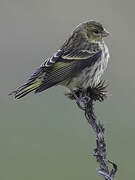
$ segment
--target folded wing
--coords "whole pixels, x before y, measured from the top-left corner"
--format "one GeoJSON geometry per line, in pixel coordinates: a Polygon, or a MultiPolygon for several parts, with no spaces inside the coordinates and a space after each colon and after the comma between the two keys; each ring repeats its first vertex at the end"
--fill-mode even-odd
{"type": "Polygon", "coordinates": [[[69,41],[65,43],[64,43],[63,47],[59,50],[50,58],[46,59],[36,71],[36,72],[32,74],[32,75],[24,85],[18,88],[14,91],[9,94],[14,94],[15,98],[19,99],[31,92],[34,91],[36,92],[34,93],[38,93],[47,89],[55,85],[57,85],[66,80],[71,78],[75,76],[82,71],[85,67],[90,66],[98,60],[101,56],[102,52],[99,48],[98,46],[93,48],[92,44],[88,44],[84,46],[76,48],[75,48],[70,45],[70,41],[69,41]]]}

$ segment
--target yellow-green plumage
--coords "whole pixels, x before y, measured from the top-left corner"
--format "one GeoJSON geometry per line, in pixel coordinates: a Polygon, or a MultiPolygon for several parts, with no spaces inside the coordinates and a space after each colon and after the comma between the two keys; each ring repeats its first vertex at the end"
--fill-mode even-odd
{"type": "Polygon", "coordinates": [[[30,85],[27,87],[23,87],[17,90],[19,91],[17,92],[15,97],[18,99],[19,99],[32,91],[38,88],[41,84],[41,80],[36,82],[35,82],[31,85],[30,85]]]}
{"type": "Polygon", "coordinates": [[[76,29],[72,32],[71,36],[67,39],[59,50],[51,57],[45,60],[45,61],[29,79],[24,85],[20,87],[16,90],[9,94],[14,94],[17,99],[21,98],[32,91],[36,93],[43,91],[55,85],[63,85],[71,89],[71,90],[79,88],[85,89],[89,86],[95,86],[99,81],[101,76],[106,68],[109,56],[109,53],[107,47],[103,41],[103,37],[107,36],[108,32],[105,30],[101,24],[94,21],[88,21],[78,25],[76,29]]]}

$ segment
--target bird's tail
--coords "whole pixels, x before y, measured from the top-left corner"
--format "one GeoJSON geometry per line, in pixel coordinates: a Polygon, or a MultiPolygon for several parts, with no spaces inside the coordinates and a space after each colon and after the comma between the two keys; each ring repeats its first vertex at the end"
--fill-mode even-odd
{"type": "Polygon", "coordinates": [[[9,95],[14,95],[16,99],[19,99],[23,97],[29,93],[37,89],[41,84],[41,82],[39,81],[31,83],[29,83],[24,85],[20,87],[16,90],[11,92],[9,95]]]}
{"type": "Polygon", "coordinates": [[[19,99],[23,97],[33,91],[38,89],[42,83],[42,81],[45,75],[45,71],[44,73],[40,67],[30,78],[23,86],[21,86],[14,91],[13,90],[10,94],[9,92],[9,95],[15,95],[13,96],[17,99],[19,99]]]}

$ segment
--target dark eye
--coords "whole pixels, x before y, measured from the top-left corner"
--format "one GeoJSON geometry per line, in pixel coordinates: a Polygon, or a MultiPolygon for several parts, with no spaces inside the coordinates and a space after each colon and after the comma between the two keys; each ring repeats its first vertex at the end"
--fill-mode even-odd
{"type": "Polygon", "coordinates": [[[99,31],[97,30],[93,30],[94,33],[99,34],[99,31]]]}

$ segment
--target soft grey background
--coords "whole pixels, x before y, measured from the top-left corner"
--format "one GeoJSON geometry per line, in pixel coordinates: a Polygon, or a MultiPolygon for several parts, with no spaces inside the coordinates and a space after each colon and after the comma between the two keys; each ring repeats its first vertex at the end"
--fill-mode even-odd
{"type": "Polygon", "coordinates": [[[135,55],[134,57],[135,48],[134,44],[135,40],[135,11],[134,13],[135,4],[135,0],[51,0],[0,0],[0,180],[43,180],[45,179],[50,180],[54,179],[63,180],[102,179],[96,173],[97,164],[91,154],[95,145],[95,137],[91,129],[85,119],[82,112],[78,109],[74,103],[67,99],[64,95],[66,91],[64,88],[58,87],[53,88],[41,94],[28,96],[22,100],[18,101],[11,99],[7,95],[10,91],[25,82],[29,76],[42,62],[42,57],[47,57],[51,55],[58,49],[74,27],[83,21],[94,19],[103,23],[107,30],[111,32],[111,37],[105,40],[109,47],[111,56],[108,69],[104,76],[106,80],[110,83],[109,89],[111,96],[102,104],[96,104],[96,111],[100,120],[105,124],[108,154],[109,158],[117,162],[119,166],[118,173],[116,179],[125,180],[134,178],[135,150],[135,119],[134,114],[135,108],[135,98],[134,94],[135,88],[135,55]]]}

